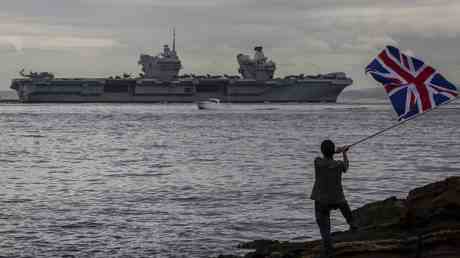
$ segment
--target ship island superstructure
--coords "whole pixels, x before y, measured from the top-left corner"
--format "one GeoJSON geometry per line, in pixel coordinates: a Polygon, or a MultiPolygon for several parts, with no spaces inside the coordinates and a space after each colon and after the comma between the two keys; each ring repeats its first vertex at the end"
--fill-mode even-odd
{"type": "Polygon", "coordinates": [[[265,57],[262,46],[256,46],[254,56],[238,54],[237,59],[240,75],[200,75],[188,74],[178,75],[183,66],[176,51],[174,32],[172,49],[167,45],[163,45],[163,52],[155,56],[141,54],[138,63],[142,68],[142,73],[134,79],[128,74],[120,76],[105,78],[55,78],[53,74],[46,72],[25,74],[23,69],[20,73],[23,78],[13,79],[11,87],[16,91],[21,102],[152,102],[195,102],[211,98],[216,98],[224,102],[334,102],[345,87],[351,85],[353,81],[341,72],[313,76],[293,75],[282,78],[274,78],[277,64],[265,57]]]}

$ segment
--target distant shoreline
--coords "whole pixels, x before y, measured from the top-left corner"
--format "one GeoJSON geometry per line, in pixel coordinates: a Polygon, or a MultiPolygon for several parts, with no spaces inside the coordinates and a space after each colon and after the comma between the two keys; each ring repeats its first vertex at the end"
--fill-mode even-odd
{"type": "Polygon", "coordinates": [[[0,91],[0,103],[17,103],[19,102],[19,98],[17,96],[16,92],[11,90],[3,90],[5,91],[0,91]]]}
{"type": "Polygon", "coordinates": [[[13,104],[19,103],[21,102],[17,99],[15,100],[7,99],[0,99],[0,103],[13,104]]]}

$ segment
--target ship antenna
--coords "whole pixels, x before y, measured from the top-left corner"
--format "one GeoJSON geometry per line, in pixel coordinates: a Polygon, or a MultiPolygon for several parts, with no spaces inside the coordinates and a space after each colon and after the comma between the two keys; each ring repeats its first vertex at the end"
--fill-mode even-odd
{"type": "Polygon", "coordinates": [[[173,52],[175,52],[175,27],[173,27],[173,52]]]}

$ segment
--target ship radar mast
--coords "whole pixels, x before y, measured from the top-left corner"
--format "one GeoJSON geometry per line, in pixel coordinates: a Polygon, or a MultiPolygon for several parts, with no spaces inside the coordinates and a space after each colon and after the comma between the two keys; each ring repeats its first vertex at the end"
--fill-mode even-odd
{"type": "Polygon", "coordinates": [[[252,79],[260,81],[264,81],[268,80],[273,79],[273,76],[276,69],[276,64],[270,60],[264,55],[262,46],[258,46],[254,47],[255,54],[254,52],[254,58],[251,59],[250,55],[240,54],[237,55],[237,60],[239,64],[239,72],[243,77],[245,79],[252,79]]]}
{"type": "Polygon", "coordinates": [[[176,48],[175,39],[176,41],[175,27],[173,29],[173,41],[172,45],[173,47],[172,51],[175,56],[176,54],[176,48]]]}
{"type": "Polygon", "coordinates": [[[144,74],[144,78],[153,78],[164,81],[171,81],[177,79],[179,72],[182,67],[181,62],[176,52],[175,39],[175,27],[173,30],[173,34],[172,51],[166,43],[163,47],[163,52],[158,55],[154,56],[149,55],[145,54],[141,54],[139,59],[138,64],[142,66],[142,70],[144,74]]]}

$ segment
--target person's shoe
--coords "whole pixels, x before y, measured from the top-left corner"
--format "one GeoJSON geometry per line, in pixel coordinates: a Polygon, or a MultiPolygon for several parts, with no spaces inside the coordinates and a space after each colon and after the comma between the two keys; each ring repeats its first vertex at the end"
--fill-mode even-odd
{"type": "Polygon", "coordinates": [[[321,253],[313,257],[316,258],[334,258],[336,257],[334,253],[334,251],[327,251],[321,250],[321,253]]]}
{"type": "Polygon", "coordinates": [[[358,231],[358,226],[356,224],[352,223],[353,224],[349,225],[349,230],[350,232],[354,232],[358,231]]]}
{"type": "Polygon", "coordinates": [[[317,258],[335,258],[335,256],[331,254],[332,255],[319,254],[315,256],[312,257],[317,258]]]}

